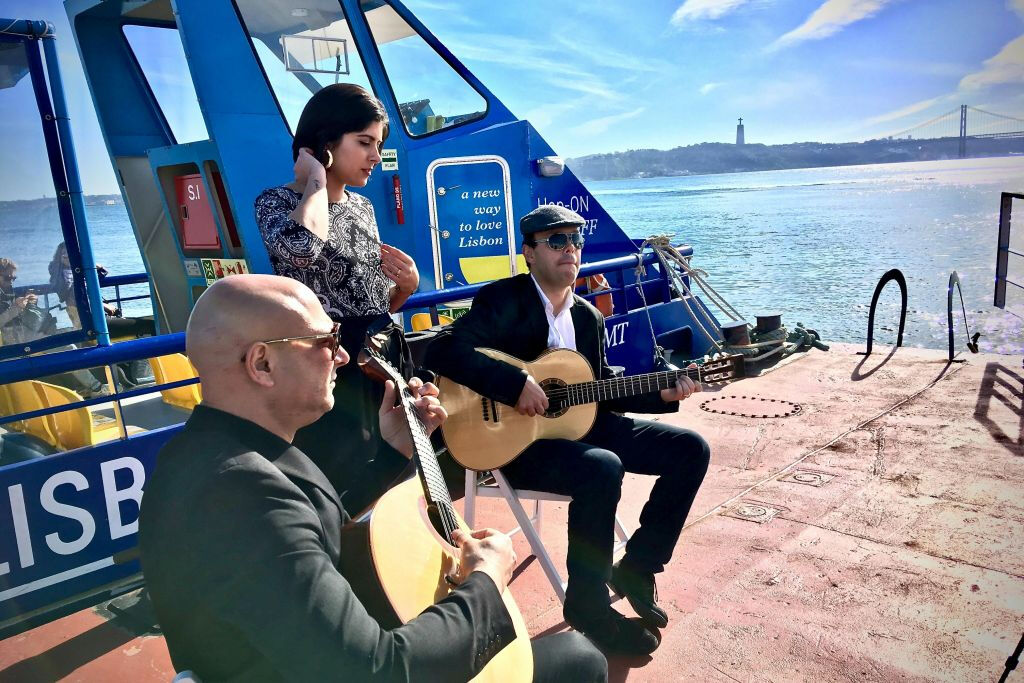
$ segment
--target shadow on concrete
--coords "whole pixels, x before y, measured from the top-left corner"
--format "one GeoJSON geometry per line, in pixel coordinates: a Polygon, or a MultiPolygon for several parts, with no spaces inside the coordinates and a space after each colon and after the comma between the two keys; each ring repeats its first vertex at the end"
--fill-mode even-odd
{"type": "Polygon", "coordinates": [[[994,441],[1002,445],[1015,456],[1024,456],[1024,375],[1001,364],[1002,363],[987,363],[981,382],[974,414],[975,419],[988,430],[994,441]],[[1002,404],[1019,418],[1016,433],[1007,433],[990,416],[993,399],[1002,404]]]}
{"type": "Polygon", "coordinates": [[[862,368],[871,356],[863,356],[861,360],[854,369],[851,375],[851,381],[855,382],[860,381],[869,377],[886,364],[895,354],[899,347],[894,346],[886,356],[876,365],[866,372],[861,372],[862,368]]]}
{"type": "Polygon", "coordinates": [[[72,675],[77,669],[125,645],[140,635],[155,634],[159,633],[149,600],[144,592],[137,592],[112,600],[95,610],[108,620],[70,638],[34,656],[17,662],[0,671],[0,683],[30,683],[60,680],[72,675]]]}

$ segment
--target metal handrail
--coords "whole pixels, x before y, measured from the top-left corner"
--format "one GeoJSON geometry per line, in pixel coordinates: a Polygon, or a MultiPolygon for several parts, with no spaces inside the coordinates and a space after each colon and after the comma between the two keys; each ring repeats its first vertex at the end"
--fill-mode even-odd
{"type": "Polygon", "coordinates": [[[1024,290],[1024,284],[1009,280],[1009,255],[1012,254],[1019,257],[1024,257],[1024,254],[1010,249],[1011,212],[1014,199],[1024,199],[1024,194],[1003,192],[1000,201],[999,232],[997,242],[996,275],[995,282],[994,306],[1005,310],[1006,302],[1006,285],[1010,284],[1024,290]]]}
{"type": "MultiPolygon", "coordinates": [[[[483,287],[490,282],[483,282],[414,294],[408,299],[401,309],[427,308],[439,304],[471,298],[483,287]]],[[[580,269],[578,277],[584,277],[613,270],[635,267],[641,258],[645,264],[655,261],[657,257],[654,252],[647,252],[642,255],[638,254],[609,259],[583,264],[580,269]]]]}
{"type": "MultiPolygon", "coordinates": [[[[958,274],[956,270],[951,272],[948,284],[947,295],[948,337],[948,358],[949,362],[954,362],[954,345],[953,312],[952,306],[953,302],[953,287],[955,285],[960,296],[961,307],[963,312],[965,329],[968,337],[967,348],[973,353],[978,353],[978,340],[981,335],[976,332],[972,337],[969,327],[963,298],[962,289],[958,274]]],[[[963,362],[962,358],[959,362],[963,362]]]]}
{"type": "Polygon", "coordinates": [[[904,276],[899,269],[892,269],[884,274],[876,286],[869,309],[866,352],[858,352],[858,355],[870,355],[872,351],[875,308],[882,290],[889,281],[896,280],[901,292],[901,310],[896,347],[902,346],[906,317],[908,298],[907,284],[904,276]]]}
{"type": "MultiPolygon", "coordinates": [[[[177,353],[185,353],[185,334],[180,332],[121,342],[110,346],[98,346],[13,359],[0,362],[0,385],[54,374],[177,353]]],[[[402,309],[427,307],[439,303],[469,298],[488,283],[473,284],[411,295],[402,309]]],[[[635,267],[641,257],[637,254],[584,264],[580,271],[581,276],[618,269],[635,267]]],[[[652,262],[657,256],[649,252],[642,255],[644,263],[652,262]]]]}

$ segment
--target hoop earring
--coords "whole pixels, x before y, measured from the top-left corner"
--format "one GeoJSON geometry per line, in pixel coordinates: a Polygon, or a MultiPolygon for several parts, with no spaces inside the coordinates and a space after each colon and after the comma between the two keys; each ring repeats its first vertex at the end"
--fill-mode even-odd
{"type": "Polygon", "coordinates": [[[330,168],[333,164],[333,157],[329,149],[325,149],[326,159],[325,170],[330,168]]]}

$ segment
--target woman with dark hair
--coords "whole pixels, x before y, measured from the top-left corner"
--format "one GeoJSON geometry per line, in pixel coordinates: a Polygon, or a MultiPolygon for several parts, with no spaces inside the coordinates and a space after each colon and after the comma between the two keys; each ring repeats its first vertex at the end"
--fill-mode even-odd
{"type": "MultiPolygon", "coordinates": [[[[305,107],[296,128],[293,149],[295,179],[290,184],[265,190],[255,201],[256,218],[276,274],[295,278],[313,290],[332,319],[341,324],[342,345],[356,358],[368,329],[383,327],[389,338],[388,354],[396,366],[408,374],[403,332],[389,320],[389,313],[396,312],[418,286],[419,276],[414,260],[399,249],[381,243],[371,201],[347,188],[365,186],[374,167],[380,162],[380,148],[388,133],[388,117],[380,101],[365,89],[353,84],[332,84],[315,93],[305,107]]],[[[380,438],[377,426],[382,387],[363,376],[354,362],[339,369],[335,387],[335,408],[318,421],[298,433],[294,443],[317,463],[342,495],[347,509],[358,510],[376,498],[407,464],[407,460],[380,438]],[[340,444],[337,434],[362,434],[364,438],[340,444]]]]}

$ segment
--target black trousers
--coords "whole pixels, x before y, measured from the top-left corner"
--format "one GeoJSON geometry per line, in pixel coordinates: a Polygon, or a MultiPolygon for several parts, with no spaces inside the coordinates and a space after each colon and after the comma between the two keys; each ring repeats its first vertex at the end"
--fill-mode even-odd
{"type": "Polygon", "coordinates": [[[532,650],[534,662],[534,683],[606,683],[608,679],[608,662],[604,655],[582,634],[574,631],[569,631],[542,637],[532,640],[532,650]]]}
{"type": "Polygon", "coordinates": [[[708,467],[710,450],[704,439],[695,432],[651,421],[625,417],[602,410],[590,432],[579,441],[557,440],[539,440],[503,469],[512,486],[572,496],[568,511],[567,605],[572,604],[575,611],[598,611],[608,608],[609,598],[606,583],[610,577],[614,540],[614,519],[625,471],[658,477],[640,517],[640,525],[626,546],[626,559],[636,569],[653,573],[661,572],[670,559],[691,506],[708,467]]]}

